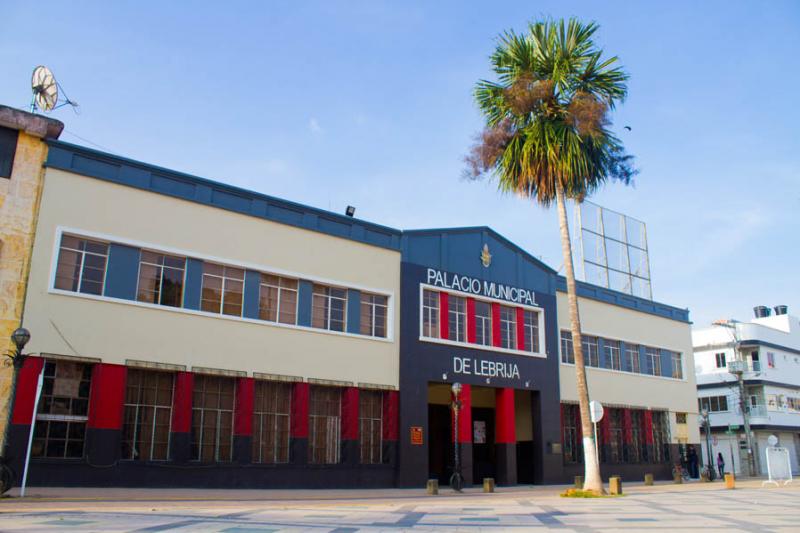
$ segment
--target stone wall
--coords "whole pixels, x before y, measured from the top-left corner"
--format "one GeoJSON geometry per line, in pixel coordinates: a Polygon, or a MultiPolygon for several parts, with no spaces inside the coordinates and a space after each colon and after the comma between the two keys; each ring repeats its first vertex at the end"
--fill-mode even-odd
{"type": "MultiPolygon", "coordinates": [[[[47,146],[42,138],[20,131],[12,172],[10,179],[0,179],[0,354],[5,354],[14,349],[9,336],[21,323],[26,286],[39,202],[43,181],[43,165],[47,152],[47,146]]],[[[0,439],[6,424],[12,372],[11,361],[4,357],[0,367],[0,439]]]]}

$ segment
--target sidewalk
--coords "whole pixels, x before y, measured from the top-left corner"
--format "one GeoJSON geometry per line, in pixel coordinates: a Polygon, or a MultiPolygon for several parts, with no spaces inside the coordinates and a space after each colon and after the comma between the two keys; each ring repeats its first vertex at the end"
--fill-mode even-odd
{"type": "MultiPolygon", "coordinates": [[[[12,489],[8,497],[0,501],[0,505],[14,501],[94,501],[98,502],[129,501],[269,501],[275,502],[320,501],[391,500],[413,498],[422,498],[427,496],[424,488],[349,489],[253,489],[139,488],[71,487],[27,487],[25,499],[19,499],[19,488],[12,489]]],[[[723,481],[705,482],[694,480],[681,484],[662,481],[648,487],[642,482],[623,483],[623,493],[634,495],[667,492],[686,492],[726,490],[723,481]]],[[[507,495],[518,494],[534,498],[559,497],[560,493],[573,486],[569,485],[521,485],[510,487],[497,487],[495,494],[507,495]]],[[[492,497],[492,494],[484,494],[480,486],[467,488],[460,494],[441,486],[439,495],[429,498],[468,497],[492,497]]],[[[763,478],[750,478],[736,481],[736,488],[762,488],[763,478]]],[[[795,484],[789,484],[786,488],[791,489],[795,484]]],[[[765,490],[775,485],[766,485],[765,490]]],[[[800,484],[795,486],[800,490],[800,484]]]]}

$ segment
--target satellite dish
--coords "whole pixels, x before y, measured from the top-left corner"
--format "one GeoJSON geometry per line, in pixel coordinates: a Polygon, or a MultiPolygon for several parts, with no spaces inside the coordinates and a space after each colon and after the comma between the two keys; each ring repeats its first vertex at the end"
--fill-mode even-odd
{"type": "Polygon", "coordinates": [[[37,108],[43,111],[50,111],[55,108],[58,100],[58,85],[51,71],[46,66],[37,66],[34,70],[32,75],[31,86],[33,94],[33,101],[31,107],[31,111],[37,108]]]}

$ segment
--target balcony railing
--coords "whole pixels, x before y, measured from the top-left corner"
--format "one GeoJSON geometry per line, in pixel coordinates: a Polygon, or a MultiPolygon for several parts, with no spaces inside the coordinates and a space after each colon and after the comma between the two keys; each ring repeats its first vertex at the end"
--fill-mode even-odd
{"type": "Polygon", "coordinates": [[[749,413],[751,417],[767,417],[767,409],[766,405],[751,405],[749,408],[749,413]]]}

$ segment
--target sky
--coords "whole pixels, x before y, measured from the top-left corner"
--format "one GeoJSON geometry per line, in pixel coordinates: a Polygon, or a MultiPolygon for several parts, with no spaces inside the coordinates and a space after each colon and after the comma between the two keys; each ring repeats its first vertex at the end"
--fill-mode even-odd
{"type": "Polygon", "coordinates": [[[719,318],[750,319],[753,305],[786,305],[800,315],[797,266],[800,262],[800,66],[800,3],[796,1],[540,2],[397,1],[245,2],[36,2],[4,0],[0,4],[0,103],[17,107],[30,105],[30,71],[41,63],[51,68],[67,95],[80,104],[80,115],[65,107],[50,113],[67,125],[60,139],[340,213],[349,205],[357,206],[356,217],[400,229],[488,225],[556,269],[563,268],[556,211],[498,192],[495,183],[463,181],[464,157],[483,122],[471,95],[476,81],[492,77],[488,59],[502,30],[523,30],[531,20],[574,16],[601,24],[595,39],[608,55],[617,55],[630,76],[628,99],[613,113],[614,128],[635,160],[639,173],[632,187],[610,183],[590,199],[647,223],[654,300],[690,310],[690,319],[699,327],[719,318]]]}

